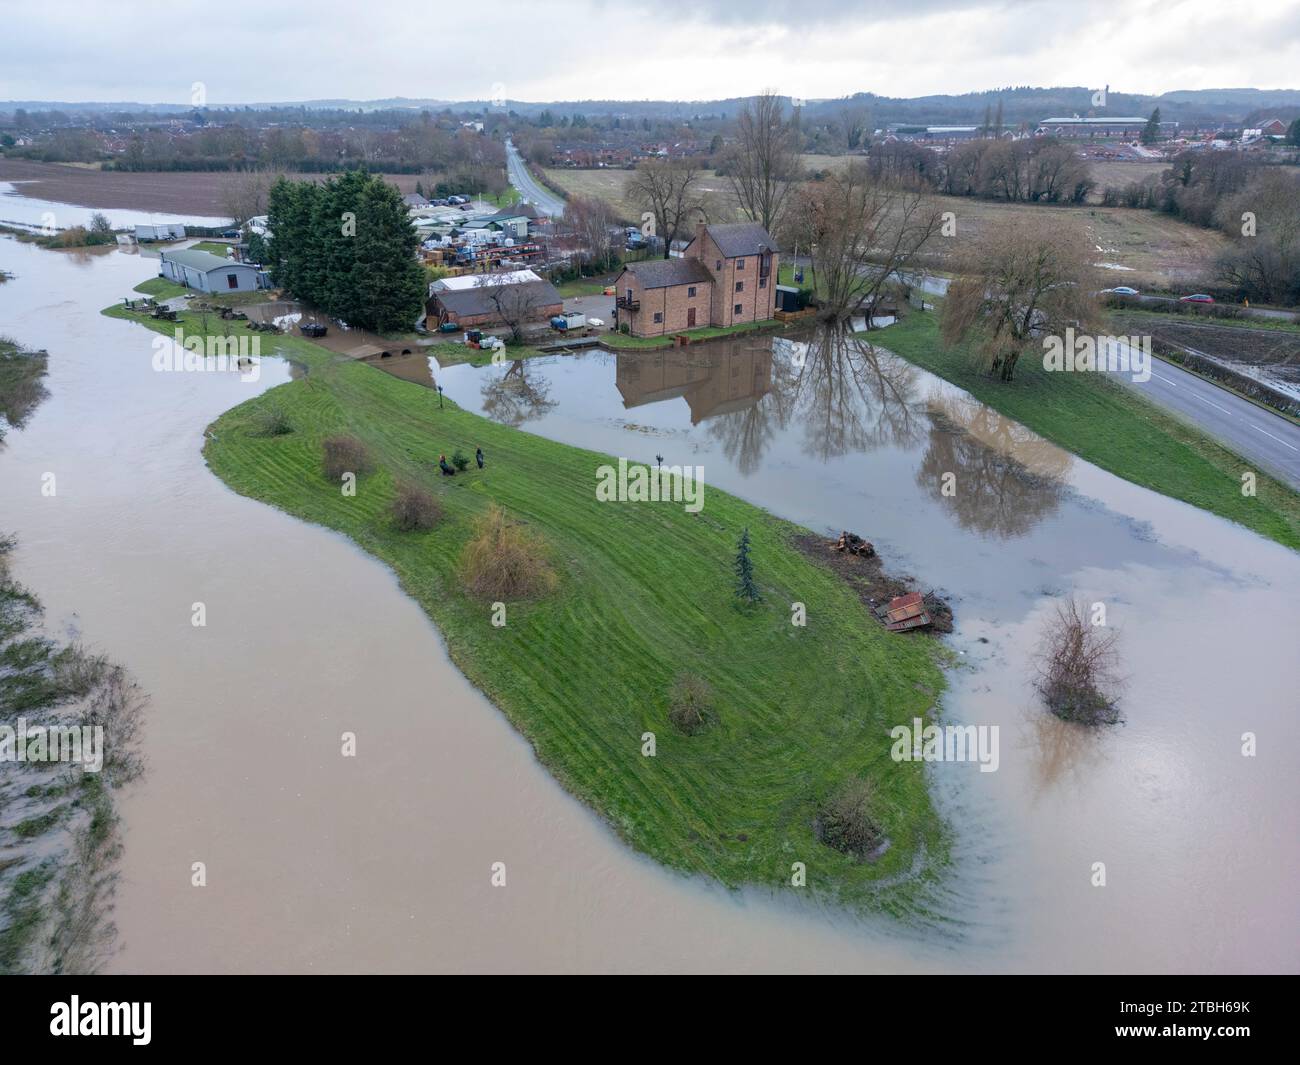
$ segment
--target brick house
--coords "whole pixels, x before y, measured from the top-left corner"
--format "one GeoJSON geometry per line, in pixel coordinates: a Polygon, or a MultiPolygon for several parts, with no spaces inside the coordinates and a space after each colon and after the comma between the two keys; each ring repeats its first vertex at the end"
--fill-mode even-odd
{"type": "Polygon", "coordinates": [[[708,326],[722,327],[771,319],[774,315],[779,252],[771,236],[758,223],[700,225],[681,257],[627,264],[615,281],[617,327],[627,326],[632,335],[652,337],[708,326]]]}

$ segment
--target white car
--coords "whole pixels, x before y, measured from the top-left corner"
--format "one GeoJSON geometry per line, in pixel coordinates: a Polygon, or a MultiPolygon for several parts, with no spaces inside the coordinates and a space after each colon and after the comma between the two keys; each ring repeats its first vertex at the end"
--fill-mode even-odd
{"type": "Polygon", "coordinates": [[[1107,293],[1124,296],[1136,296],[1140,294],[1137,289],[1127,286],[1120,286],[1104,290],[1107,293]]]}

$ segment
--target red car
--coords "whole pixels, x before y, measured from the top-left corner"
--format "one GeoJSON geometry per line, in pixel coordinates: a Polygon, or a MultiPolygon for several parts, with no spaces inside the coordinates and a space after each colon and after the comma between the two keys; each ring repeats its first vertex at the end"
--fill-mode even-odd
{"type": "Polygon", "coordinates": [[[1207,304],[1212,304],[1216,301],[1209,294],[1192,294],[1180,298],[1179,302],[1185,302],[1207,304]]]}

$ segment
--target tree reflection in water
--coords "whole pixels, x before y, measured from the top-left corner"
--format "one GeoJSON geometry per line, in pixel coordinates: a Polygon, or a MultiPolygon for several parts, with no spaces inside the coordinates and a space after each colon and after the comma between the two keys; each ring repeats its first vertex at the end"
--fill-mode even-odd
{"type": "Polygon", "coordinates": [[[492,420],[513,427],[518,427],[547,413],[556,406],[556,401],[549,399],[550,383],[544,375],[528,373],[527,360],[515,359],[503,374],[492,373],[482,387],[483,413],[492,420]]]}
{"type": "Polygon", "coordinates": [[[1021,537],[1059,507],[1064,492],[1064,481],[1072,462],[1070,455],[1024,427],[971,398],[935,396],[929,400],[930,442],[916,474],[916,483],[954,512],[960,527],[1005,538],[1021,537]],[[944,496],[944,474],[954,474],[952,494],[944,496]]]}
{"type": "Polygon", "coordinates": [[[6,429],[21,429],[34,411],[49,395],[44,383],[47,371],[48,357],[44,352],[30,352],[21,350],[16,343],[0,335],[0,449],[4,446],[6,429]]]}
{"type": "Polygon", "coordinates": [[[796,423],[803,427],[806,452],[822,460],[888,445],[904,446],[920,441],[924,430],[917,402],[919,373],[914,366],[854,335],[846,325],[827,324],[803,340],[772,339],[771,389],[752,407],[719,416],[708,423],[709,432],[721,442],[728,457],[744,475],[756,470],[778,431],[796,423]]]}

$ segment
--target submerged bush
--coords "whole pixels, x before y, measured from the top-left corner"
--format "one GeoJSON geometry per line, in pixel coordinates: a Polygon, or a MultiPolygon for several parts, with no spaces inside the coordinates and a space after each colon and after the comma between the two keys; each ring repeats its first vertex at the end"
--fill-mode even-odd
{"type": "Polygon", "coordinates": [[[374,468],[368,448],[356,437],[346,434],[337,434],[323,440],[323,472],[328,479],[338,481],[346,472],[358,475],[369,472],[374,468]]]}
{"type": "Polygon", "coordinates": [[[539,597],[554,591],[559,580],[547,560],[546,546],[541,537],[517,523],[511,522],[500,507],[494,505],[477,521],[474,535],[464,548],[461,559],[461,576],[466,590],[476,597],[501,601],[539,597]]]}
{"type": "Polygon", "coordinates": [[[1116,696],[1119,687],[1117,631],[1089,623],[1085,608],[1071,601],[1059,604],[1047,624],[1038,653],[1039,673],[1034,685],[1049,710],[1065,721],[1091,726],[1117,723],[1120,719],[1116,696]]]}
{"type": "Polygon", "coordinates": [[[251,419],[250,430],[251,435],[262,437],[271,437],[290,434],[295,430],[285,410],[281,407],[273,404],[256,411],[251,419]]]}
{"type": "Polygon", "coordinates": [[[709,725],[713,717],[713,703],[711,689],[703,679],[693,674],[681,674],[675,679],[670,695],[668,715],[673,725],[688,735],[693,735],[709,725]]]}
{"type": "Polygon", "coordinates": [[[400,486],[390,508],[393,525],[400,531],[425,531],[434,527],[442,519],[442,508],[438,501],[424,489],[416,485],[406,484],[400,486]]]}
{"type": "Polygon", "coordinates": [[[825,801],[819,811],[815,826],[816,833],[821,842],[843,853],[860,858],[866,857],[884,842],[884,833],[875,821],[872,811],[875,789],[869,780],[854,778],[846,782],[825,801]]]}

